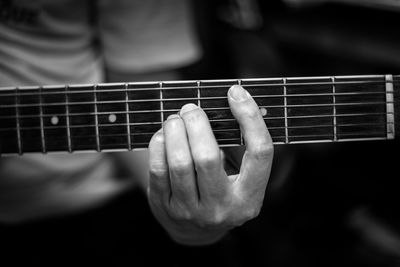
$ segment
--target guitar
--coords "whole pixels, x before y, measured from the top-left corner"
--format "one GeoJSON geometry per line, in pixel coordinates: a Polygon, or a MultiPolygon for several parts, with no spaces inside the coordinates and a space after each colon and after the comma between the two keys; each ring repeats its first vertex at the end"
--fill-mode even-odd
{"type": "Polygon", "coordinates": [[[162,122],[171,114],[177,113],[185,103],[194,103],[203,108],[209,118],[215,136],[220,146],[243,145],[243,139],[238,125],[230,111],[227,99],[227,91],[234,84],[239,84],[248,90],[258,104],[273,140],[274,144],[283,144],[377,140],[393,140],[400,124],[398,115],[400,75],[363,75],[361,76],[345,76],[216,80],[117,83],[109,84],[53,86],[13,87],[0,88],[0,132],[3,155],[21,155],[25,153],[75,152],[82,151],[122,151],[146,148],[153,133],[162,127],[162,122]]]}

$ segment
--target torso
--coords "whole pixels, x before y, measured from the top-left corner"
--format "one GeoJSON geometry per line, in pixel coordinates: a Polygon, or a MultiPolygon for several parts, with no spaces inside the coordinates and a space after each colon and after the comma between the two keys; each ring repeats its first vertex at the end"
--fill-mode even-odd
{"type": "MultiPolygon", "coordinates": [[[[94,83],[103,81],[103,70],[102,61],[93,43],[94,32],[90,22],[89,1],[69,0],[54,1],[48,0],[32,1],[22,0],[0,1],[2,13],[0,20],[0,79],[0,86],[16,86],[43,84],[94,83]]],[[[2,158],[0,168],[0,221],[21,220],[72,211],[95,205],[124,189],[122,183],[115,178],[112,163],[102,154],[91,154],[55,155],[33,155],[18,157],[2,158]]]]}

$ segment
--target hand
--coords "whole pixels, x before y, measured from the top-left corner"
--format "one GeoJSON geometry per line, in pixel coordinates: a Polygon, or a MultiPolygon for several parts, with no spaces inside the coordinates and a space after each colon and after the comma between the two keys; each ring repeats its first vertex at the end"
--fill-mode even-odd
{"type": "Polygon", "coordinates": [[[155,134],[149,144],[149,169],[150,175],[147,193],[151,209],[156,217],[173,239],[180,243],[196,245],[200,245],[212,243],[218,240],[229,230],[257,216],[262,206],[265,190],[268,182],[273,156],[273,144],[261,114],[257,105],[248,92],[236,84],[228,91],[228,99],[232,113],[239,123],[246,144],[246,148],[239,174],[228,176],[224,170],[218,145],[205,112],[194,104],[188,104],[182,107],[179,115],[171,115],[165,122],[162,129],[155,134]]]}

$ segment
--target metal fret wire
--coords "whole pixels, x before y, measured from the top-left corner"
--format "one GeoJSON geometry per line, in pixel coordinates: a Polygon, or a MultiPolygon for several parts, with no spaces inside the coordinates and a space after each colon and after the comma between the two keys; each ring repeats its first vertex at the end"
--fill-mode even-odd
{"type": "Polygon", "coordinates": [[[285,143],[289,143],[288,123],[288,119],[287,118],[288,114],[287,99],[287,91],[286,82],[287,82],[285,78],[282,79],[284,86],[283,86],[284,104],[284,112],[285,134],[285,143]]]}
{"type": "Polygon", "coordinates": [[[16,88],[15,102],[16,102],[15,108],[16,116],[17,139],[18,149],[18,154],[22,155],[20,154],[24,153],[22,151],[22,142],[21,138],[20,123],[19,116],[20,114],[18,105],[19,103],[18,91],[19,92],[18,88],[16,88]]]}
{"type": "MultiPolygon", "coordinates": [[[[101,151],[100,145],[99,130],[99,125],[97,112],[97,95],[95,91],[94,96],[94,100],[95,104],[94,103],[95,117],[95,122],[96,140],[96,147],[97,151],[101,151]]],[[[94,87],[95,90],[96,91],[97,86],[94,87]]]]}
{"type": "MultiPolygon", "coordinates": [[[[127,84],[125,84],[125,90],[126,88],[125,96],[126,102],[125,109],[126,113],[125,111],[126,120],[127,134],[128,150],[131,150],[132,148],[132,144],[131,135],[130,126],[129,109],[129,105],[127,101],[129,100],[128,88],[127,84]]],[[[110,114],[108,111],[107,114],[110,114]]]]}
{"type": "Polygon", "coordinates": [[[335,82],[335,78],[333,76],[332,79],[332,94],[333,94],[332,98],[334,106],[333,107],[333,123],[334,129],[333,127],[334,135],[334,141],[337,141],[337,123],[336,112],[337,114],[335,103],[336,105],[336,88],[334,84],[333,83],[335,82]]]}
{"type": "MultiPolygon", "coordinates": [[[[46,151],[46,145],[44,129],[43,114],[42,97],[42,95],[39,95],[39,112],[40,122],[41,138],[42,152],[45,153],[46,151]]],[[[41,91],[42,89],[40,86],[39,90],[41,91]]]]}
{"type": "Polygon", "coordinates": [[[200,89],[201,83],[199,80],[197,83],[197,104],[200,108],[201,107],[201,103],[200,101],[201,97],[201,93],[200,89]]]}
{"type": "MultiPolygon", "coordinates": [[[[240,144],[243,145],[244,145],[244,140],[242,132],[240,130],[240,144]]],[[[242,80],[238,80],[238,85],[242,85],[242,80]]]]}
{"type": "Polygon", "coordinates": [[[162,82],[160,82],[159,87],[160,103],[160,114],[161,112],[160,116],[161,124],[164,122],[164,104],[163,89],[162,82]]]}
{"type": "Polygon", "coordinates": [[[65,91],[66,95],[65,96],[67,105],[66,106],[66,117],[67,133],[68,151],[69,152],[71,153],[72,151],[72,142],[71,138],[70,123],[70,115],[68,102],[69,102],[68,90],[68,86],[65,86],[65,91]]]}

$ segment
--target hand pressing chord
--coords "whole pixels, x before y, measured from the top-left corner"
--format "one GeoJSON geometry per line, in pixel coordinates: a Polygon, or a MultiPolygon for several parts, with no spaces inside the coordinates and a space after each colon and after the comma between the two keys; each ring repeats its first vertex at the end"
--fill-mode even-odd
{"type": "Polygon", "coordinates": [[[155,216],[175,241],[186,244],[200,245],[214,242],[219,239],[229,230],[257,216],[261,208],[270,173],[273,156],[273,144],[259,108],[249,93],[239,85],[235,85],[228,91],[228,100],[232,113],[239,124],[246,144],[246,148],[239,174],[228,176],[223,167],[223,163],[218,145],[205,112],[199,107],[193,104],[184,105],[178,115],[170,115],[162,127],[152,138],[149,145],[149,164],[150,178],[148,186],[148,197],[151,208],[155,216]]]}

